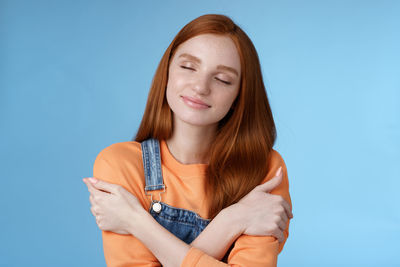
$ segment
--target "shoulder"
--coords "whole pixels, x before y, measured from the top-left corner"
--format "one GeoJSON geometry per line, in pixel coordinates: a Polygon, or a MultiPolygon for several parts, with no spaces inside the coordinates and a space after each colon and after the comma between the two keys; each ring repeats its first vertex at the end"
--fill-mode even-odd
{"type": "Polygon", "coordinates": [[[263,183],[273,178],[280,167],[282,167],[283,180],[281,184],[281,186],[288,187],[288,178],[287,167],[285,161],[283,157],[279,152],[274,149],[272,149],[269,154],[268,157],[268,171],[266,176],[263,180],[262,183],[263,183]]]}
{"type": "Polygon", "coordinates": [[[121,142],[112,144],[106,147],[99,152],[96,158],[96,162],[98,160],[104,160],[110,162],[116,161],[120,161],[126,159],[134,159],[141,158],[141,145],[139,142],[133,141],[129,141],[125,142],[121,142]]]}
{"type": "Polygon", "coordinates": [[[115,143],[102,149],[97,156],[93,168],[93,176],[103,181],[114,184],[117,184],[123,187],[135,196],[136,196],[144,208],[148,210],[149,203],[144,193],[145,181],[141,147],[141,143],[134,141],[115,143]]]}
{"type": "Polygon", "coordinates": [[[283,156],[277,150],[273,149],[272,149],[268,157],[268,163],[267,163],[269,167],[268,170],[269,178],[271,178],[275,176],[275,172],[280,168],[278,167],[282,167],[283,175],[285,180],[285,175],[287,180],[287,167],[283,156]],[[273,172],[273,174],[271,177],[271,172],[273,172]]]}
{"type": "Polygon", "coordinates": [[[129,177],[124,177],[133,172],[135,177],[139,177],[143,169],[142,157],[141,148],[141,143],[134,141],[130,141],[126,142],[115,143],[110,145],[101,150],[98,154],[95,160],[93,167],[93,175],[98,177],[110,182],[112,181],[116,182],[129,177]]]}
{"type": "MultiPolygon", "coordinates": [[[[282,155],[277,151],[274,149],[272,149],[269,154],[268,159],[268,163],[271,167],[274,166],[280,165],[280,164],[285,166],[285,162],[282,155]]],[[[279,169],[279,166],[278,167],[279,169]]]]}

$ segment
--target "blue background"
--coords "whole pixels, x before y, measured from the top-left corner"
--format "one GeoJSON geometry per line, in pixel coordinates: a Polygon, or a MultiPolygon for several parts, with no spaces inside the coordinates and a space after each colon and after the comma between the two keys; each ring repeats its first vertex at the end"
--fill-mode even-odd
{"type": "Polygon", "coordinates": [[[400,266],[400,214],[399,210],[400,160],[400,1],[87,1],[11,1],[0,1],[0,158],[1,162],[0,227],[0,266],[105,266],[100,232],[90,212],[89,194],[81,178],[91,176],[95,157],[104,148],[112,143],[132,140],[143,114],[150,84],[160,58],[175,35],[190,20],[207,13],[221,13],[229,16],[248,33],[258,51],[269,98],[277,125],[278,137],[275,149],[279,151],[287,163],[294,214],[287,243],[279,258],[279,266],[400,266]]]}

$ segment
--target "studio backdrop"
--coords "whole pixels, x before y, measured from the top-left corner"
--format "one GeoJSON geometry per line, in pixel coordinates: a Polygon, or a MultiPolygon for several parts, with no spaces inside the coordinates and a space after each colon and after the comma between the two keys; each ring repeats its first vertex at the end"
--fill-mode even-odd
{"type": "Polygon", "coordinates": [[[278,259],[278,266],[400,266],[400,196],[400,1],[226,1],[49,1],[0,0],[0,155],[1,183],[0,206],[0,266],[86,266],[105,266],[101,234],[90,211],[89,193],[81,178],[92,176],[94,159],[102,149],[114,143],[132,140],[142,118],[152,78],[163,53],[181,27],[198,16],[211,13],[228,15],[252,38],[260,59],[265,85],[277,128],[277,141],[274,147],[282,156],[287,166],[294,217],[290,225],[289,237],[278,259]]]}

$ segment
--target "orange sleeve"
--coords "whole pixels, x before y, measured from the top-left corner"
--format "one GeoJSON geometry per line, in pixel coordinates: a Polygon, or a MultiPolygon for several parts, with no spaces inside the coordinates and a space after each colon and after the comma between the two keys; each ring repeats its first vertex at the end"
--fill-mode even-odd
{"type": "MultiPolygon", "coordinates": [[[[287,238],[288,238],[289,220],[286,228],[284,232],[285,240],[280,244],[275,237],[269,236],[256,236],[242,235],[236,240],[233,248],[228,257],[228,263],[221,262],[203,252],[197,248],[191,247],[184,259],[181,265],[183,267],[213,267],[232,266],[273,267],[277,266],[277,261],[278,255],[282,250],[287,238]]],[[[286,166],[280,154],[276,151],[272,150],[270,158],[270,166],[268,174],[262,183],[263,183],[273,178],[279,166],[282,166],[283,178],[282,183],[274,189],[271,193],[281,195],[292,207],[291,199],[289,193],[289,186],[286,166]]]]}
{"type": "MultiPolygon", "coordinates": [[[[123,267],[144,266],[148,267],[153,266],[161,266],[157,259],[146,246],[142,244],[139,240],[132,235],[124,235],[118,234],[108,231],[102,231],[103,247],[105,260],[108,267],[123,267]]],[[[134,192],[131,187],[127,185],[123,175],[125,171],[124,168],[119,161],[119,153],[116,153],[116,149],[111,147],[116,145],[112,145],[99,153],[95,161],[93,169],[93,176],[101,180],[111,183],[120,185],[129,191],[134,195],[138,197],[139,200],[144,206],[143,199],[138,192],[134,192]]]]}

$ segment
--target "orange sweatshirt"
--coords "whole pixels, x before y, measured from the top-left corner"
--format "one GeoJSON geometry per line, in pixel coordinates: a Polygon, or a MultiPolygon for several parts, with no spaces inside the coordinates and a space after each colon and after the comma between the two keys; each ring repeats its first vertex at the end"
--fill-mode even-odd
{"type": "MultiPolygon", "coordinates": [[[[160,143],[162,171],[166,192],[161,195],[163,202],[174,207],[192,210],[204,218],[208,218],[207,195],[205,189],[205,176],[206,164],[183,164],[177,161],[170,152],[164,139],[160,143]]],[[[120,185],[137,197],[143,207],[148,211],[150,207],[150,196],[146,196],[144,191],[145,181],[140,142],[129,141],[110,145],[100,152],[94,163],[93,176],[104,181],[120,185]]],[[[279,243],[275,237],[269,236],[255,236],[241,235],[235,242],[234,246],[229,255],[227,264],[217,260],[198,249],[191,247],[184,259],[182,266],[186,267],[239,266],[277,266],[277,257],[283,247],[284,243],[279,243]]],[[[122,235],[107,231],[102,231],[104,255],[108,267],[149,266],[161,266],[157,259],[145,245],[132,235],[122,235]]],[[[291,205],[288,184],[287,170],[283,159],[277,151],[273,150],[269,159],[271,165],[270,169],[263,182],[273,178],[279,166],[282,166],[283,176],[283,182],[270,193],[279,194],[291,205]]],[[[153,198],[159,200],[158,191],[153,191],[153,198]]],[[[289,220],[285,232],[285,241],[288,236],[289,220]]]]}

